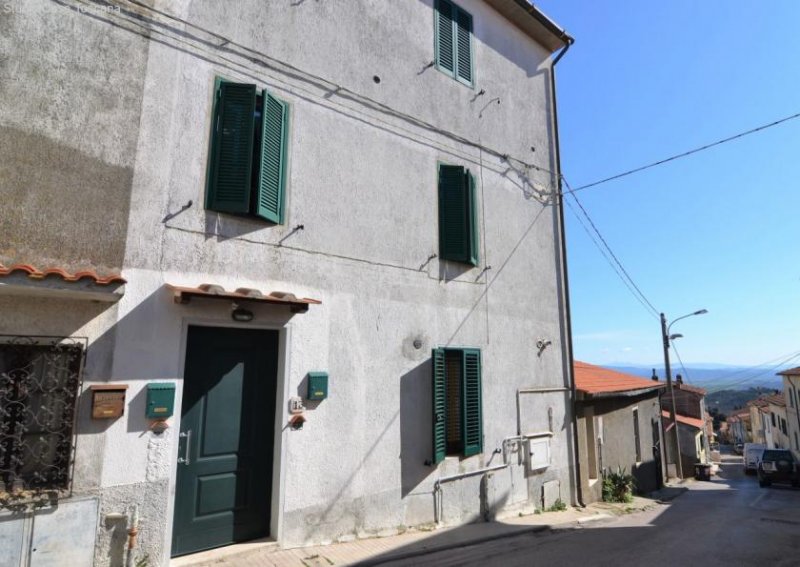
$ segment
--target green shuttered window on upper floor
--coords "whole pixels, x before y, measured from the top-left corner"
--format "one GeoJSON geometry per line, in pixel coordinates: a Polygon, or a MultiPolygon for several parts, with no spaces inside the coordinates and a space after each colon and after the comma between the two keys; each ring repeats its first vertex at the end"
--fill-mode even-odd
{"type": "Polygon", "coordinates": [[[438,69],[467,85],[472,86],[474,82],[474,71],[473,34],[472,16],[449,0],[436,0],[434,10],[435,63],[438,69]]]}
{"type": "Polygon", "coordinates": [[[483,453],[482,378],[481,350],[472,348],[435,348],[432,353],[433,435],[433,448],[432,463],[436,464],[440,462],[448,455],[458,455],[466,457],[483,453]]]}
{"type": "Polygon", "coordinates": [[[479,244],[477,220],[477,203],[474,177],[465,167],[439,164],[439,181],[438,194],[439,216],[439,255],[441,259],[466,263],[475,266],[479,264],[479,244]]]}
{"type": "Polygon", "coordinates": [[[206,193],[206,209],[227,213],[255,216],[277,224],[283,224],[285,198],[288,108],[287,104],[264,89],[259,91],[255,85],[230,82],[218,79],[216,88],[211,133],[211,144],[206,193]]]}

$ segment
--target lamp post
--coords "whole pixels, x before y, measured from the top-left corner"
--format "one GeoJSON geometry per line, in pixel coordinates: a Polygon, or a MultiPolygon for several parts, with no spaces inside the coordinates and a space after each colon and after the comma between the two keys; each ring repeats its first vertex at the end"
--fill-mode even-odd
{"type": "Polygon", "coordinates": [[[665,365],[665,370],[667,382],[667,388],[671,401],[669,409],[671,419],[673,426],[673,455],[675,460],[677,473],[679,478],[683,478],[683,472],[680,454],[678,430],[678,424],[676,418],[676,404],[673,390],[669,354],[669,346],[670,340],[683,336],[679,334],[670,335],[669,331],[672,325],[679,320],[692,316],[705,314],[709,311],[702,309],[680,317],[672,321],[668,326],[664,313],[660,314],[661,325],[665,365]]]}

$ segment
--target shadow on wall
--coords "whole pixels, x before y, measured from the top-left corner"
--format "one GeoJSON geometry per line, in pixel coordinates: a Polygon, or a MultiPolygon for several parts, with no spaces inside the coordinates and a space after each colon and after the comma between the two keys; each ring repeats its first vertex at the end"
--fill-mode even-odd
{"type": "Polygon", "coordinates": [[[431,460],[433,451],[432,414],[432,364],[429,358],[403,375],[400,380],[400,393],[401,477],[402,497],[405,497],[417,487],[434,469],[424,463],[431,460]]]}

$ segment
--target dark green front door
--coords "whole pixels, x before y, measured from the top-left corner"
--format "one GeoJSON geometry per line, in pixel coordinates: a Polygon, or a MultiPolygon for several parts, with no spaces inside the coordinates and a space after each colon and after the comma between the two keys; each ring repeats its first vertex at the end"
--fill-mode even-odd
{"type": "Polygon", "coordinates": [[[269,534],[278,344],[278,331],[233,329],[191,326],[188,333],[178,457],[176,497],[173,530],[172,555],[176,556],[265,536],[269,534]]]}

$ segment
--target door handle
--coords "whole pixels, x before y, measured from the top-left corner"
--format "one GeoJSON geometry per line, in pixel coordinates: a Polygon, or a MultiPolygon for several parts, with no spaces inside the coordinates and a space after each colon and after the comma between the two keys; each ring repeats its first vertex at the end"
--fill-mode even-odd
{"type": "Polygon", "coordinates": [[[177,462],[182,464],[189,465],[190,463],[190,456],[191,434],[191,430],[187,430],[186,432],[179,432],[179,438],[185,438],[184,451],[183,457],[178,457],[177,462]]]}

